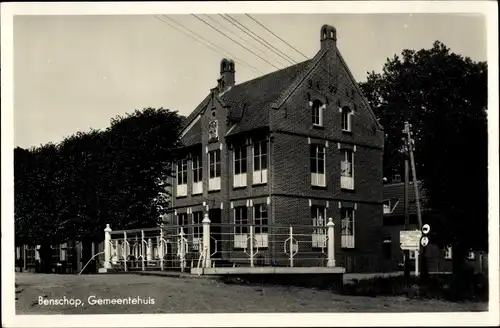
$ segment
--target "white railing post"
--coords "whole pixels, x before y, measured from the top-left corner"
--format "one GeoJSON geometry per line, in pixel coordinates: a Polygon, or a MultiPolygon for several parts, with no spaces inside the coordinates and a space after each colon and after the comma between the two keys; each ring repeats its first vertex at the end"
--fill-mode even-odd
{"type": "Polygon", "coordinates": [[[145,262],[146,250],[144,246],[145,244],[145,239],[144,232],[145,231],[141,230],[141,253],[142,267],[142,271],[145,271],[145,262]]]}
{"type": "Polygon", "coordinates": [[[123,245],[123,249],[124,267],[124,271],[127,272],[128,270],[127,266],[127,262],[128,244],[128,240],[126,231],[124,231],[124,241],[122,247],[123,245]]]}
{"type": "Polygon", "coordinates": [[[182,227],[179,235],[180,237],[179,251],[180,259],[181,272],[184,272],[185,266],[185,253],[186,255],[185,243],[184,239],[185,234],[183,230],[183,228],[182,227]]]}
{"type": "Polygon", "coordinates": [[[327,224],[327,231],[328,229],[327,235],[327,257],[328,255],[327,267],[336,267],[335,258],[334,228],[335,225],[332,218],[329,218],[329,220],[327,224]]]}
{"type": "Polygon", "coordinates": [[[290,259],[290,267],[292,267],[294,266],[293,259],[294,254],[293,251],[294,251],[293,248],[293,227],[291,226],[289,227],[290,241],[289,249],[290,259]]]}
{"type": "Polygon", "coordinates": [[[210,225],[211,221],[210,221],[208,213],[206,213],[202,222],[203,226],[203,252],[205,252],[205,256],[203,268],[210,268],[211,266],[211,261],[210,256],[211,258],[210,241],[210,225]]]}
{"type": "Polygon", "coordinates": [[[116,239],[115,238],[114,243],[112,241],[113,255],[111,259],[112,264],[116,265],[118,261],[118,240],[116,239]]]}
{"type": "Polygon", "coordinates": [[[107,224],[105,229],[104,230],[105,234],[104,243],[104,269],[108,270],[111,269],[111,234],[110,234],[112,230],[109,224],[107,224]]]}
{"type": "Polygon", "coordinates": [[[254,232],[253,234],[254,228],[253,230],[254,226],[252,225],[251,224],[249,228],[250,234],[250,266],[253,267],[254,267],[254,232]]]}
{"type": "Polygon", "coordinates": [[[147,244],[147,253],[146,258],[149,264],[153,259],[153,246],[151,238],[149,238],[147,244]]]}
{"type": "Polygon", "coordinates": [[[160,230],[159,249],[158,253],[160,260],[160,268],[163,272],[164,268],[164,238],[163,229],[161,226],[160,230]]]}

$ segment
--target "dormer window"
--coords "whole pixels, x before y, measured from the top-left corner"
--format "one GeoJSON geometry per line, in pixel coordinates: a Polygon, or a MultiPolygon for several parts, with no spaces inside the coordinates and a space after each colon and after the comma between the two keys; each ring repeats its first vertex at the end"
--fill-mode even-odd
{"type": "Polygon", "coordinates": [[[349,107],[345,106],[341,109],[342,118],[341,119],[342,127],[342,131],[345,132],[352,132],[352,118],[353,112],[349,107]]]}
{"type": "Polygon", "coordinates": [[[313,126],[323,126],[323,111],[324,107],[321,101],[317,100],[316,100],[314,101],[313,101],[311,106],[312,108],[312,120],[313,126]]]}

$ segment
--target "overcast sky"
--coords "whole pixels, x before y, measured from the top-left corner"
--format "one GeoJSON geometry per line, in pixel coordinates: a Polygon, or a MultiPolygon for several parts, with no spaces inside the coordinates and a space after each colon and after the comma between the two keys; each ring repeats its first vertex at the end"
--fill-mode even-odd
{"type": "MultiPolygon", "coordinates": [[[[112,117],[146,107],[177,109],[182,115],[188,115],[215,85],[219,74],[219,64],[224,55],[210,49],[168,25],[184,29],[162,16],[117,16],[18,16],[14,18],[14,93],[15,145],[23,147],[37,146],[49,142],[55,143],[78,131],[87,131],[91,128],[101,129],[107,127],[112,117]]],[[[365,80],[367,71],[380,71],[387,58],[408,48],[415,49],[430,48],[435,40],[441,41],[455,52],[479,61],[486,60],[485,20],[480,16],[465,15],[385,14],[274,15],[251,15],[259,22],[309,58],[319,50],[320,27],[325,23],[337,27],[338,46],[357,81],[365,80]]],[[[199,17],[273,64],[269,64],[191,15],[168,15],[173,19],[231,54],[226,56],[235,59],[237,84],[290,65],[284,60],[219,16],[213,15],[199,17]]],[[[271,34],[248,17],[240,14],[230,16],[297,61],[304,61],[304,57],[271,34]]]]}

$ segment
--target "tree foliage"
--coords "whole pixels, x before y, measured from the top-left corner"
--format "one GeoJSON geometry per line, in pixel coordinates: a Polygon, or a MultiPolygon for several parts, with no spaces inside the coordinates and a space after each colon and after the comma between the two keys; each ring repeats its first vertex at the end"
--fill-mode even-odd
{"type": "Polygon", "coordinates": [[[387,61],[381,73],[370,72],[366,83],[361,83],[361,87],[385,130],[384,176],[390,177],[395,173],[402,173],[403,161],[399,152],[402,145],[402,132],[405,120],[412,124],[413,137],[415,141],[415,157],[417,178],[423,181],[423,186],[426,191],[425,206],[433,211],[429,218],[435,238],[434,242],[443,245],[453,245],[453,257],[462,257],[469,249],[483,250],[487,248],[488,197],[487,168],[487,123],[486,119],[487,97],[487,64],[483,62],[475,62],[468,58],[453,53],[443,44],[436,41],[431,49],[405,50],[387,61]]]}
{"type": "Polygon", "coordinates": [[[164,109],[147,108],[122,117],[113,118],[109,127],[103,131],[95,130],[85,133],[79,132],[65,139],[57,145],[50,144],[26,150],[18,147],[14,150],[15,166],[15,223],[16,243],[59,243],[69,239],[84,240],[99,240],[103,238],[103,229],[108,222],[114,229],[151,226],[156,225],[168,206],[168,197],[164,197],[167,192],[167,178],[172,172],[171,166],[178,143],[181,120],[177,113],[164,109]]]}

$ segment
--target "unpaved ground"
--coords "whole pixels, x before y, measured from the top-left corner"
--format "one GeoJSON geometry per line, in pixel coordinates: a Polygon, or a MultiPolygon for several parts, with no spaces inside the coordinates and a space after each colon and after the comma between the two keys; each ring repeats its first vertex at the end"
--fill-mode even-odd
{"type": "Polygon", "coordinates": [[[227,285],[217,280],[200,278],[183,278],[148,276],[118,274],[114,275],[67,275],[16,273],[17,289],[16,314],[105,314],[128,313],[171,313],[286,312],[398,312],[479,311],[487,310],[487,303],[457,303],[435,300],[408,299],[404,297],[364,297],[339,295],[328,291],[283,286],[227,285]],[[128,298],[154,299],[154,304],[90,305],[88,298],[93,295],[97,298],[113,299],[128,298]],[[50,300],[64,298],[82,301],[82,306],[60,305],[39,305],[39,298],[50,300]]]}

